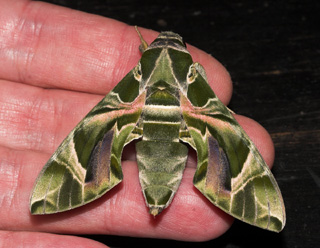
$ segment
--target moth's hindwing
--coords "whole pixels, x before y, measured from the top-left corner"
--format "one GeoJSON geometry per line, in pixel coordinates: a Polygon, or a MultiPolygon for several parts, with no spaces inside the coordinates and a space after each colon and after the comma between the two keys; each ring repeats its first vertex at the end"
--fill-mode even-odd
{"type": "Polygon", "coordinates": [[[285,211],[283,200],[277,184],[273,176],[265,162],[255,146],[241,127],[234,118],[228,108],[223,105],[215,95],[206,81],[203,67],[196,63],[190,69],[187,96],[181,95],[181,104],[183,116],[190,134],[194,142],[198,158],[198,163],[196,172],[194,178],[194,185],[214,204],[223,210],[236,218],[253,225],[266,229],[278,232],[282,230],[285,224],[285,211]]]}
{"type": "Polygon", "coordinates": [[[145,99],[145,93],[139,95],[139,80],[136,75],[136,68],[127,74],[117,86],[91,110],[79,124],[75,127],[58,148],[41,171],[34,186],[30,201],[30,209],[32,214],[47,214],[65,211],[83,205],[96,199],[116,185],[122,180],[121,156],[124,145],[128,143],[133,139],[137,138],[141,135],[133,132],[137,122],[139,120],[145,99]]]}

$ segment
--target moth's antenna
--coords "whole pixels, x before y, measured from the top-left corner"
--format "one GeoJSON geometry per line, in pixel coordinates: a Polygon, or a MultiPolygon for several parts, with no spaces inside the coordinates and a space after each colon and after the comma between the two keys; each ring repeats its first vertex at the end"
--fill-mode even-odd
{"type": "Polygon", "coordinates": [[[147,49],[149,45],[147,43],[143,38],[140,32],[139,31],[137,26],[135,26],[135,28],[138,34],[141,41],[141,46],[140,44],[139,48],[142,53],[147,49]]]}

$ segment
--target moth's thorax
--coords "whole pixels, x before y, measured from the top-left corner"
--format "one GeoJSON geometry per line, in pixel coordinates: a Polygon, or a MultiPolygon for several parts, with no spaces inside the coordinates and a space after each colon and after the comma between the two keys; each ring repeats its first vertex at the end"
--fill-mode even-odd
{"type": "Polygon", "coordinates": [[[144,52],[140,61],[142,75],[143,81],[143,85],[142,83],[144,89],[150,87],[160,81],[166,82],[168,86],[176,88],[183,92],[185,92],[187,88],[186,78],[190,67],[193,63],[191,56],[187,50],[185,44],[180,36],[174,33],[170,32],[162,32],[154,42],[153,41],[144,52]]]}

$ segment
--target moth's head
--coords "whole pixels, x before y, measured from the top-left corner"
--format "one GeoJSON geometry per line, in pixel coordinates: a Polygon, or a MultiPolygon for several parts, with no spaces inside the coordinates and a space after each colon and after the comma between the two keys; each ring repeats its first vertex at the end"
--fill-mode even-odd
{"type": "Polygon", "coordinates": [[[170,31],[164,31],[166,32],[161,32],[157,38],[152,42],[148,48],[148,49],[153,48],[162,48],[169,47],[174,48],[178,50],[186,51],[186,44],[183,40],[183,38],[179,35],[170,31]]]}
{"type": "Polygon", "coordinates": [[[158,40],[166,40],[169,44],[172,43],[182,46],[185,48],[186,48],[186,44],[183,39],[179,34],[174,33],[170,31],[164,31],[166,32],[161,32],[157,38],[154,42],[158,40]]]}

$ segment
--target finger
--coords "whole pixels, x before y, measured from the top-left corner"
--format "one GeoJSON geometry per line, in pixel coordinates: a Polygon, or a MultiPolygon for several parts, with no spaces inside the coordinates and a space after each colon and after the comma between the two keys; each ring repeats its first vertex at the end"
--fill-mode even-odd
{"type": "Polygon", "coordinates": [[[0,80],[0,145],[17,149],[33,150],[42,152],[51,153],[55,150],[65,137],[88,112],[92,108],[102,99],[102,96],[62,90],[49,90],[23,84],[0,80]]]}
{"type": "MultiPolygon", "coordinates": [[[[85,115],[89,112],[91,108],[101,100],[102,96],[97,96],[89,94],[59,90],[49,90],[27,85],[13,83],[5,81],[0,82],[1,89],[0,94],[1,113],[0,116],[0,145],[17,149],[25,149],[48,153],[52,153],[67,135],[85,115]]],[[[267,160],[267,164],[272,164],[274,154],[273,145],[269,135],[262,127],[252,120],[244,117],[238,117],[241,125],[246,129],[249,135],[267,160]]]]}
{"type": "Polygon", "coordinates": [[[43,233],[31,232],[24,232],[4,231],[0,231],[0,247],[14,247],[35,248],[40,247],[63,248],[68,248],[72,247],[83,248],[87,247],[96,248],[108,248],[104,245],[95,241],[79,237],[43,233]]]}
{"type": "Polygon", "coordinates": [[[275,155],[274,145],[270,135],[269,134],[266,129],[263,128],[260,124],[253,120],[247,117],[239,115],[235,115],[235,117],[241,126],[245,131],[253,142],[259,151],[269,167],[271,168],[273,164],[275,155]]]}
{"type": "MultiPolygon", "coordinates": [[[[1,29],[0,70],[0,78],[45,87],[61,88],[102,94],[110,91],[121,78],[136,65],[141,55],[138,49],[140,41],[133,27],[117,21],[52,5],[36,1],[29,2],[23,1],[2,1],[5,6],[0,11],[0,25],[6,28],[1,29]]],[[[215,59],[190,45],[190,51],[194,57],[195,61],[202,63],[207,70],[209,81],[218,96],[225,104],[230,100],[232,87],[229,75],[223,66],[215,59]]],[[[157,36],[156,32],[140,28],[141,32],[149,44],[157,36]]]]}
{"type": "Polygon", "coordinates": [[[215,93],[220,100],[227,106],[231,99],[233,87],[231,78],[229,73],[224,66],[213,57],[207,53],[196,48],[192,46],[187,46],[188,49],[193,58],[194,61],[198,62],[204,66],[207,76],[208,82],[215,93]]]}
{"type": "Polygon", "coordinates": [[[181,185],[173,202],[159,217],[153,218],[149,213],[145,204],[138,179],[138,169],[135,162],[122,162],[124,179],[122,183],[99,199],[82,207],[67,212],[45,216],[30,216],[28,201],[34,180],[48,157],[44,155],[22,151],[8,151],[8,148],[0,148],[0,171],[7,171],[0,174],[0,206],[2,210],[0,214],[1,222],[1,229],[8,230],[23,230],[49,232],[85,234],[89,233],[161,238],[198,241],[212,239],[222,234],[230,227],[232,219],[227,215],[216,208],[203,197],[192,185],[192,177],[195,169],[187,168],[181,185]],[[185,232],[180,232],[183,226],[185,232]]]}

